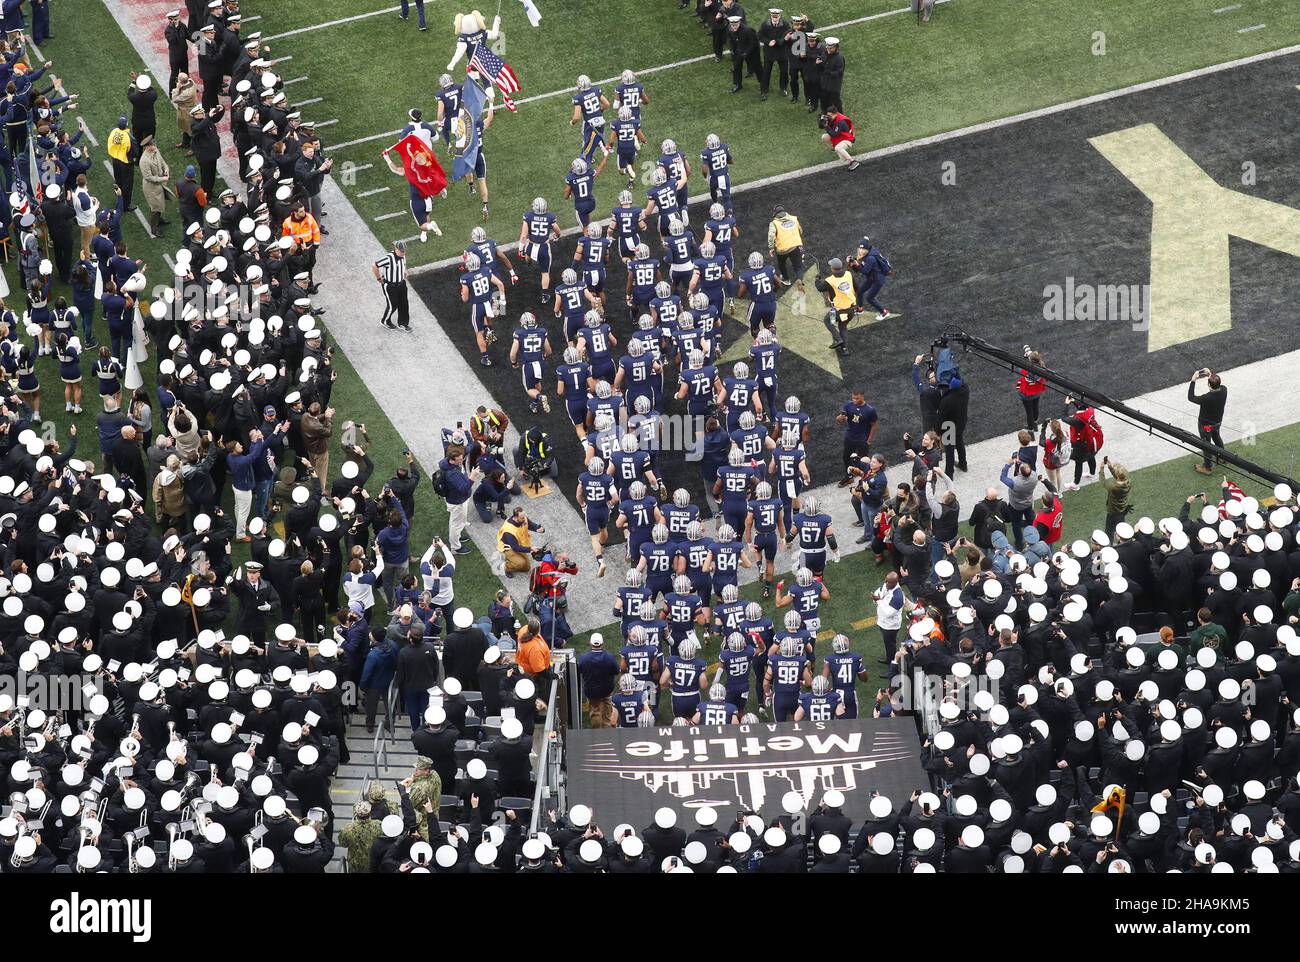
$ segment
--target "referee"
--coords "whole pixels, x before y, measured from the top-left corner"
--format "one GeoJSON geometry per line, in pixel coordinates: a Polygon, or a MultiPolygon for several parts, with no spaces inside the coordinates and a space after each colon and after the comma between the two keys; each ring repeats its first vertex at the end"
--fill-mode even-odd
{"type": "Polygon", "coordinates": [[[400,240],[395,242],[392,253],[375,262],[372,269],[375,277],[382,285],[385,298],[385,310],[380,322],[386,327],[398,329],[410,333],[409,303],[406,279],[405,258],[406,250],[404,242],[400,240]],[[392,321],[395,314],[396,324],[392,321]]]}

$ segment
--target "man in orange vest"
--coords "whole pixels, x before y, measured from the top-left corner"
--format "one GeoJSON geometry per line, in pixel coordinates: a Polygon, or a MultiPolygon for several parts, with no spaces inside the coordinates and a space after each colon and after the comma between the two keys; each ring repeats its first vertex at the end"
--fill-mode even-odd
{"type": "MultiPolygon", "coordinates": [[[[321,238],[320,228],[316,220],[307,210],[306,200],[300,199],[295,202],[293,212],[282,223],[282,236],[291,238],[294,244],[286,254],[286,259],[290,265],[290,273],[297,273],[302,271],[313,272],[316,254],[321,238]]],[[[313,292],[316,286],[313,275],[310,286],[313,292]]]]}

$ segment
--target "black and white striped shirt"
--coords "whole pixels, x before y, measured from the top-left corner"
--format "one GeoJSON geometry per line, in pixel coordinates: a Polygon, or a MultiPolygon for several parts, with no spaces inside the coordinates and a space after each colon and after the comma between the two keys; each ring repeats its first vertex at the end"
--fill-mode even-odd
{"type": "Polygon", "coordinates": [[[405,258],[391,253],[385,257],[375,262],[375,266],[379,269],[380,276],[384,283],[391,284],[404,283],[406,279],[405,272],[405,258]]]}

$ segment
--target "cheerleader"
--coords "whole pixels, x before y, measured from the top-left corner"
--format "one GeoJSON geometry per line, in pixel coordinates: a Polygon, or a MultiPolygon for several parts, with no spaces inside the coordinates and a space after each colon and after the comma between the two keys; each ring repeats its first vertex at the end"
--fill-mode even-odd
{"type": "MultiPolygon", "coordinates": [[[[27,290],[27,307],[25,319],[28,330],[34,325],[39,329],[35,335],[38,340],[38,356],[53,354],[53,336],[51,331],[52,313],[49,307],[49,275],[44,273],[42,278],[33,278],[27,290]]],[[[41,265],[42,271],[49,261],[42,261],[41,265]]]]}
{"type": "Polygon", "coordinates": [[[20,397],[33,411],[32,422],[41,422],[40,407],[40,387],[36,372],[35,358],[30,347],[23,343],[19,348],[16,361],[17,386],[20,397]]]}
{"type": "Polygon", "coordinates": [[[17,377],[17,357],[20,345],[18,341],[5,338],[0,340],[0,368],[3,372],[3,380],[12,381],[17,377]]]}
{"type": "Polygon", "coordinates": [[[123,372],[122,365],[113,354],[108,345],[103,345],[99,348],[98,357],[94,367],[94,372],[98,382],[98,391],[102,400],[112,399],[120,404],[121,380],[123,372]]]}
{"type": "Polygon", "coordinates": [[[95,313],[95,266],[87,253],[83,250],[80,258],[72,270],[71,281],[74,307],[78,313],[82,326],[82,342],[87,350],[98,346],[93,334],[93,324],[95,313]]]}
{"type": "Polygon", "coordinates": [[[52,313],[52,329],[57,352],[57,342],[60,334],[65,334],[69,339],[77,336],[77,324],[79,313],[77,308],[69,306],[66,297],[60,296],[56,301],[52,313]]]}
{"type": "Polygon", "coordinates": [[[74,335],[70,337],[67,332],[61,332],[56,335],[55,353],[59,364],[59,374],[64,384],[65,412],[77,414],[82,413],[81,401],[82,397],[82,378],[79,343],[74,335]]]}

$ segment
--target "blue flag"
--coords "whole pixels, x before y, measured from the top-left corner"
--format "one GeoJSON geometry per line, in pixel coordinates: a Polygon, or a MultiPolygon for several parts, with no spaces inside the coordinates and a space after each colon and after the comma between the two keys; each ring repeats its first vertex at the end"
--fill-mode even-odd
{"type": "Polygon", "coordinates": [[[478,124],[484,106],[485,98],[483,90],[474,79],[467,78],[462,86],[460,110],[452,125],[451,136],[451,150],[453,157],[453,180],[457,181],[473,173],[481,147],[478,132],[478,124]]]}

